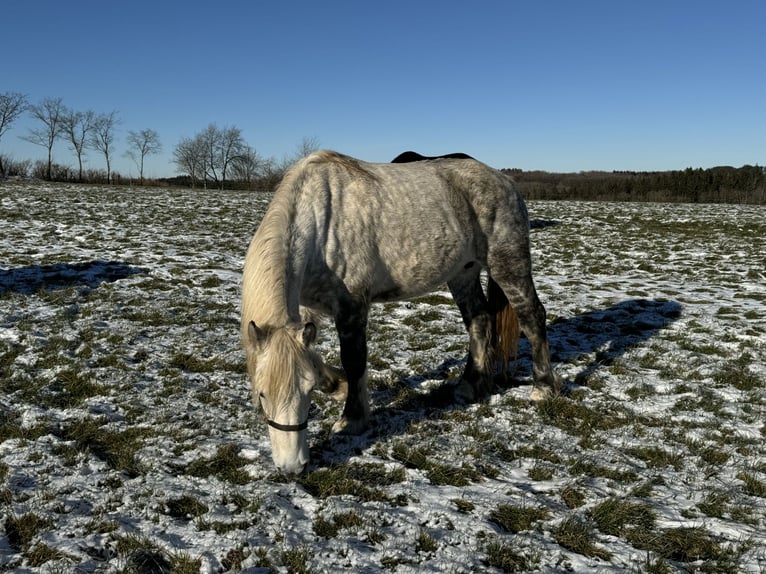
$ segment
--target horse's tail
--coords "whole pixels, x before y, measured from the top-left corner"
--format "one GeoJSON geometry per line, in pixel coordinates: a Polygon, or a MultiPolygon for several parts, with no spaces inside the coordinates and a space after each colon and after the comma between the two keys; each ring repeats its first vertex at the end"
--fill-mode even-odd
{"type": "Polygon", "coordinates": [[[515,311],[509,302],[505,294],[497,283],[489,276],[487,294],[490,311],[494,315],[493,346],[496,359],[502,362],[501,375],[505,375],[512,353],[515,362],[518,355],[518,344],[520,337],[520,328],[518,318],[515,311]]]}

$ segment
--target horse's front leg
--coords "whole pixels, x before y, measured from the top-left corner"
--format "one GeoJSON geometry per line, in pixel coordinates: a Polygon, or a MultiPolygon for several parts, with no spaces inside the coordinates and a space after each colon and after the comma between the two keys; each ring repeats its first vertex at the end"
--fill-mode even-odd
{"type": "Polygon", "coordinates": [[[340,343],[341,362],[346,375],[347,385],[347,395],[342,417],[333,425],[333,431],[337,433],[350,434],[360,434],[365,431],[368,425],[370,412],[366,374],[367,353],[366,330],[368,307],[363,303],[357,301],[341,306],[336,316],[335,321],[340,343]]]}

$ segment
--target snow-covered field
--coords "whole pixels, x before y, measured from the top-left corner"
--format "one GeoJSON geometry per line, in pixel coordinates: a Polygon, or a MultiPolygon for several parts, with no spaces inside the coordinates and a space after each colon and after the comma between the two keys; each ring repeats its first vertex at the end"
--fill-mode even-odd
{"type": "MultiPolygon", "coordinates": [[[[763,207],[555,202],[530,202],[537,287],[549,313],[549,333],[557,370],[570,381],[570,394],[535,405],[528,402],[530,362],[523,340],[516,376],[486,403],[458,409],[440,405],[428,392],[460,374],[467,344],[462,322],[446,291],[413,301],[377,306],[372,315],[369,342],[374,426],[362,438],[334,437],[328,432],[340,409],[333,401],[317,395],[310,423],[313,465],[297,483],[275,475],[264,423],[251,404],[238,337],[239,278],[245,249],[270,198],[259,194],[2,183],[0,192],[0,572],[241,572],[766,572],[766,211],[763,207]]],[[[339,364],[337,345],[328,323],[320,333],[320,350],[329,363],[339,364]]]]}

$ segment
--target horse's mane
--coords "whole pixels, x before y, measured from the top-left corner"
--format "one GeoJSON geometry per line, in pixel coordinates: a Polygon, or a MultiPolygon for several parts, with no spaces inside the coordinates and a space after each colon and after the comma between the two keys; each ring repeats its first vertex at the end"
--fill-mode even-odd
{"type": "Polygon", "coordinates": [[[285,296],[286,278],[286,264],[288,252],[288,240],[285,233],[292,215],[293,208],[291,204],[283,199],[283,195],[276,195],[251,242],[247,253],[243,271],[242,288],[242,322],[241,326],[243,342],[247,336],[247,327],[250,321],[255,321],[259,327],[274,327],[287,325],[288,320],[285,296]]]}

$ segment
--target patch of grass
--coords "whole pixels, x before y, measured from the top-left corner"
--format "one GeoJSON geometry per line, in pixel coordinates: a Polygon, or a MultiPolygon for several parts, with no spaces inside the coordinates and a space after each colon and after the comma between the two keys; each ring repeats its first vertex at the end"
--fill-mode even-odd
{"type": "Polygon", "coordinates": [[[636,401],[640,399],[649,397],[655,395],[655,388],[651,385],[642,382],[627,388],[625,391],[626,394],[631,400],[636,401]]]}
{"type": "Polygon", "coordinates": [[[39,567],[53,560],[60,560],[68,557],[64,552],[51,547],[43,543],[38,543],[33,546],[24,552],[25,557],[29,566],[34,567],[39,567]]]}
{"type": "Polygon", "coordinates": [[[552,468],[548,467],[535,463],[533,467],[529,469],[528,473],[529,479],[537,481],[547,481],[552,479],[554,475],[554,471],[552,468]]]}
{"type": "Polygon", "coordinates": [[[487,543],[484,549],[487,557],[483,562],[488,567],[496,568],[505,573],[529,572],[533,570],[536,562],[517,552],[515,548],[510,544],[501,542],[497,539],[493,539],[487,543]]]}
{"type": "Polygon", "coordinates": [[[438,544],[435,538],[425,531],[421,531],[417,537],[416,542],[415,551],[418,553],[435,553],[438,549],[438,544]]]}
{"type": "Polygon", "coordinates": [[[453,299],[449,297],[435,293],[430,294],[416,298],[411,301],[415,304],[440,305],[447,305],[454,306],[455,304],[453,299]]]}
{"type": "Polygon", "coordinates": [[[329,521],[318,515],[313,524],[313,529],[316,534],[325,538],[335,538],[341,530],[351,528],[360,528],[364,523],[364,519],[356,512],[351,511],[334,515],[329,521]]]}
{"type": "Polygon", "coordinates": [[[202,558],[196,558],[185,552],[174,552],[170,557],[171,570],[172,574],[197,574],[200,572],[202,565],[202,558]]]}
{"type": "Polygon", "coordinates": [[[745,352],[737,359],[729,362],[720,370],[713,374],[713,379],[716,384],[723,386],[732,387],[742,391],[751,391],[760,388],[764,386],[764,381],[755,374],[750,371],[749,365],[753,363],[754,359],[750,353],[745,352]]]}
{"type": "Polygon", "coordinates": [[[568,508],[572,509],[580,507],[585,503],[585,497],[581,490],[571,486],[567,486],[560,493],[561,498],[568,508]]]}
{"type": "Polygon", "coordinates": [[[475,505],[471,502],[464,499],[452,499],[451,501],[456,507],[458,511],[464,514],[469,514],[475,509],[475,505]]]}
{"type": "Polygon", "coordinates": [[[460,467],[444,464],[431,463],[426,471],[426,475],[433,485],[448,485],[460,487],[469,485],[473,482],[479,482],[483,479],[483,475],[469,464],[465,463],[460,467]]]}
{"type": "Polygon", "coordinates": [[[202,358],[192,353],[175,353],[168,362],[169,367],[178,369],[183,371],[201,373],[210,373],[220,371],[230,371],[240,373],[246,372],[246,366],[244,362],[230,363],[219,357],[207,359],[202,358]]]}
{"type": "Polygon", "coordinates": [[[702,461],[708,465],[715,467],[719,467],[721,466],[730,460],[731,456],[726,450],[712,446],[705,446],[694,451],[697,456],[699,456],[702,461]]]}
{"type": "Polygon", "coordinates": [[[200,282],[200,286],[206,288],[214,288],[222,286],[222,280],[216,275],[210,275],[204,279],[200,282]]]}
{"type": "Polygon", "coordinates": [[[744,483],[744,492],[749,495],[764,498],[766,498],[766,482],[760,480],[750,473],[746,472],[740,472],[735,476],[744,483]]]}
{"type": "Polygon", "coordinates": [[[656,516],[652,508],[645,504],[632,502],[616,498],[610,498],[591,509],[590,514],[599,530],[607,534],[629,538],[637,536],[643,537],[645,533],[649,533],[655,528],[656,516]]]}
{"type": "Polygon", "coordinates": [[[466,463],[459,467],[442,463],[436,463],[429,459],[426,447],[412,447],[402,442],[395,444],[391,452],[392,457],[407,467],[422,470],[434,485],[466,486],[471,483],[483,480],[483,476],[477,469],[466,463]]]}
{"type": "Polygon", "coordinates": [[[707,494],[703,501],[697,504],[697,506],[701,512],[708,516],[718,518],[722,518],[727,511],[731,497],[728,493],[720,492],[712,492],[707,494]]]}
{"type": "Polygon", "coordinates": [[[268,553],[268,548],[263,547],[259,547],[254,550],[255,560],[255,567],[268,569],[269,572],[276,570],[276,569],[271,560],[268,553]]]}
{"type": "Polygon", "coordinates": [[[228,551],[226,556],[222,558],[221,565],[225,571],[230,571],[237,572],[242,570],[243,563],[249,556],[249,552],[242,548],[235,548],[228,551]]]}
{"type": "Polygon", "coordinates": [[[114,547],[117,553],[126,559],[128,566],[127,572],[145,573],[150,572],[170,572],[184,574],[189,574],[199,572],[201,561],[190,557],[184,553],[170,555],[148,537],[136,534],[114,535],[112,538],[114,542],[114,547]]]}
{"type": "Polygon", "coordinates": [[[210,508],[193,496],[185,495],[178,498],[169,499],[165,504],[165,513],[173,518],[182,519],[190,519],[198,517],[208,512],[210,508]]]}
{"type": "Polygon", "coordinates": [[[91,372],[77,370],[75,367],[65,369],[58,373],[56,380],[49,388],[50,395],[41,396],[40,404],[57,408],[70,408],[78,405],[86,399],[96,396],[105,395],[108,391],[107,387],[93,382],[91,372]]]}
{"type": "Polygon", "coordinates": [[[667,559],[683,562],[692,562],[700,560],[717,560],[721,554],[721,547],[711,534],[702,527],[680,527],[664,530],[653,536],[650,541],[643,545],[642,549],[650,550],[667,559]]]}
{"type": "Polygon", "coordinates": [[[409,327],[422,327],[423,325],[428,323],[442,320],[444,317],[442,313],[436,310],[426,309],[417,312],[416,314],[406,317],[401,320],[402,324],[409,327]]]}
{"type": "Polygon", "coordinates": [[[309,562],[312,556],[310,549],[306,546],[301,546],[296,548],[286,549],[281,552],[280,556],[282,564],[286,569],[289,574],[310,574],[309,562]]]}
{"type": "Polygon", "coordinates": [[[37,514],[31,512],[19,515],[12,514],[7,517],[4,524],[5,534],[11,547],[17,551],[22,551],[29,546],[35,536],[43,530],[52,527],[52,522],[48,519],[42,517],[37,514]]]}
{"type": "Polygon", "coordinates": [[[594,534],[592,524],[576,516],[570,516],[554,529],[552,533],[553,537],[559,545],[571,551],[590,557],[595,557],[605,560],[611,559],[611,554],[605,550],[597,547],[594,543],[594,534]]]}
{"type": "Polygon", "coordinates": [[[318,469],[299,478],[298,482],[310,494],[318,498],[326,498],[331,496],[350,495],[355,496],[363,501],[383,501],[396,505],[404,504],[403,500],[390,498],[380,487],[387,486],[401,482],[405,479],[404,468],[386,469],[385,465],[378,463],[347,463],[330,468],[318,469]],[[367,486],[371,484],[376,487],[367,486]]]}
{"type": "Polygon", "coordinates": [[[143,444],[143,440],[149,433],[148,429],[130,428],[123,431],[115,431],[105,428],[108,423],[107,419],[82,418],[61,429],[60,434],[61,439],[74,441],[78,450],[91,453],[103,461],[112,469],[123,472],[133,477],[140,475],[144,471],[136,458],[136,454],[143,444]]]}
{"type": "Polygon", "coordinates": [[[207,459],[201,459],[194,461],[185,467],[185,473],[191,476],[200,477],[216,476],[221,479],[234,484],[246,484],[252,481],[252,477],[242,468],[248,464],[247,460],[239,456],[240,450],[238,446],[233,444],[219,447],[215,455],[207,459]]]}
{"type": "Polygon", "coordinates": [[[489,514],[490,520],[495,523],[502,529],[507,532],[516,533],[530,529],[534,523],[550,518],[550,513],[547,509],[540,507],[520,507],[508,504],[501,504],[489,514]]]}
{"type": "Polygon", "coordinates": [[[554,396],[536,403],[536,409],[538,414],[544,421],[572,434],[585,437],[590,437],[594,431],[603,430],[611,430],[625,425],[628,421],[623,417],[618,416],[613,412],[607,412],[590,408],[585,405],[562,396],[554,396]]]}
{"type": "Polygon", "coordinates": [[[601,466],[594,462],[586,460],[585,458],[580,458],[570,464],[569,468],[569,472],[574,475],[581,475],[589,477],[601,477],[621,482],[634,482],[639,480],[639,475],[632,470],[619,470],[601,466]]]}
{"type": "Polygon", "coordinates": [[[671,452],[662,448],[653,446],[640,446],[627,449],[626,454],[633,456],[645,462],[649,468],[659,468],[672,467],[677,471],[682,468],[683,458],[680,454],[671,452]]]}

